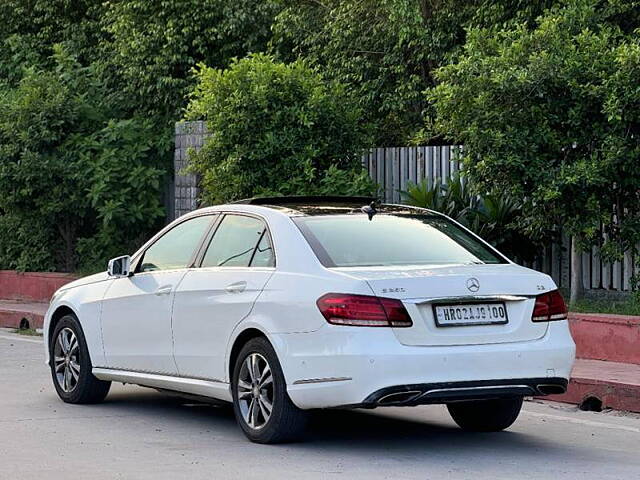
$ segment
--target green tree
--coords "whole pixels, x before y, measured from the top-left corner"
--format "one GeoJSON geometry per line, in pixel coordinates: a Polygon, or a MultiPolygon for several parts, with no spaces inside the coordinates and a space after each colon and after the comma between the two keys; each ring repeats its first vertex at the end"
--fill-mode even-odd
{"type": "Polygon", "coordinates": [[[161,119],[165,116],[170,124],[179,118],[181,109],[185,106],[187,91],[194,85],[190,73],[193,67],[202,62],[212,67],[225,68],[233,58],[243,56],[250,52],[263,52],[270,37],[270,26],[279,7],[271,0],[193,0],[177,2],[169,2],[162,0],[120,0],[105,3],[104,28],[112,35],[112,42],[106,46],[113,56],[108,60],[106,75],[111,76],[112,83],[127,92],[132,103],[139,112],[149,112],[161,119]]]}
{"type": "Polygon", "coordinates": [[[573,236],[572,263],[572,302],[581,294],[581,250],[600,241],[600,224],[604,225],[606,235],[602,253],[615,258],[626,248],[634,249],[640,238],[640,169],[638,164],[640,156],[640,54],[638,2],[573,0],[544,12],[533,29],[523,24],[500,29],[476,29],[470,30],[463,54],[455,64],[441,68],[437,73],[439,84],[428,95],[435,105],[439,130],[449,138],[465,145],[465,166],[472,180],[482,190],[524,199],[522,227],[532,234],[557,226],[573,236]]]}
{"type": "Polygon", "coordinates": [[[232,63],[229,69],[222,70],[201,66],[197,74],[199,80],[186,113],[188,119],[206,120],[210,135],[201,151],[191,153],[192,169],[201,175],[204,200],[210,203],[217,203],[260,194],[318,194],[322,193],[349,194],[371,192],[373,187],[360,163],[361,153],[369,144],[369,137],[360,120],[361,111],[355,107],[338,84],[326,82],[320,74],[300,62],[288,64],[274,62],[271,57],[259,53],[232,63]]]}
{"type": "Polygon", "coordinates": [[[527,0],[330,0],[282,0],[284,8],[275,20],[272,47],[281,60],[290,61],[301,58],[322,69],[328,78],[341,82],[358,102],[375,128],[375,143],[379,146],[405,145],[409,142],[434,143],[443,140],[434,138],[432,128],[423,128],[425,119],[432,118],[431,106],[423,94],[424,90],[435,85],[433,74],[435,69],[450,62],[457,54],[465,40],[465,27],[501,25],[514,19],[529,22],[551,4],[550,0],[531,2],[527,0]]]}
{"type": "Polygon", "coordinates": [[[4,90],[0,94],[0,152],[0,206],[1,263],[6,268],[49,270],[59,266],[68,270],[74,267],[74,242],[87,211],[87,204],[78,185],[82,172],[73,158],[79,154],[76,145],[68,142],[70,134],[85,135],[96,125],[96,106],[90,101],[78,97],[70,86],[61,81],[57,72],[46,72],[33,69],[28,70],[17,88],[4,90]],[[39,243],[33,244],[31,237],[39,243]]]}
{"type": "Polygon", "coordinates": [[[54,66],[54,45],[62,45],[66,51],[71,52],[85,65],[95,60],[95,49],[100,43],[105,41],[105,35],[99,22],[102,10],[102,2],[98,0],[3,0],[0,5],[0,78],[15,84],[21,80],[23,67],[47,68],[54,66]]]}
{"type": "Polygon", "coordinates": [[[170,161],[173,126],[187,102],[186,92],[195,82],[190,69],[202,60],[213,66],[225,67],[232,57],[267,48],[271,22],[279,7],[272,1],[242,0],[204,0],[192,2],[68,0],[7,0],[0,3],[0,137],[0,268],[82,270],[102,268],[106,256],[129,251],[163,221],[162,199],[170,161]]]}
{"type": "Polygon", "coordinates": [[[161,181],[165,172],[158,165],[158,155],[151,126],[145,120],[113,121],[109,98],[92,68],[79,65],[76,60],[57,48],[53,60],[54,70],[28,69],[16,87],[5,86],[0,89],[0,191],[0,267],[27,270],[58,270],[73,271],[77,268],[95,269],[86,262],[100,258],[98,268],[104,268],[106,257],[105,241],[112,248],[131,248],[141,234],[156,226],[164,214],[160,203],[161,181]],[[82,244],[91,257],[83,255],[79,264],[78,247],[82,244]]]}
{"type": "Polygon", "coordinates": [[[159,132],[152,121],[138,117],[121,120],[108,120],[104,126],[81,140],[82,155],[77,159],[84,170],[83,181],[85,185],[83,192],[90,207],[86,228],[77,239],[78,267],[84,271],[96,271],[105,269],[107,260],[116,256],[131,253],[146,241],[150,235],[164,223],[166,213],[161,202],[168,176],[163,159],[166,146],[158,144],[159,132]]]}

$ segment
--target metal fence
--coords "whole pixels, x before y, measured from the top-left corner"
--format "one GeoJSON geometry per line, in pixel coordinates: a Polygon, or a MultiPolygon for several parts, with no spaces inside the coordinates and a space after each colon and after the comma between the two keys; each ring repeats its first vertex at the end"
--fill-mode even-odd
{"type": "MultiPolygon", "coordinates": [[[[402,201],[401,191],[406,190],[409,183],[418,183],[425,178],[430,187],[439,182],[444,183],[460,168],[459,157],[462,147],[458,146],[421,146],[417,147],[398,147],[376,148],[365,154],[362,160],[371,177],[381,188],[385,201],[397,203],[402,201]]],[[[198,180],[194,174],[185,173],[184,169],[188,162],[188,150],[201,148],[207,135],[204,122],[188,122],[176,124],[176,144],[174,161],[175,173],[175,197],[173,219],[196,208],[198,204],[198,180]]],[[[635,258],[628,252],[622,261],[610,263],[604,262],[598,254],[598,250],[595,246],[591,251],[583,254],[583,282],[584,288],[594,293],[608,293],[625,292],[631,290],[631,278],[635,273],[635,258]]],[[[559,287],[570,288],[570,239],[564,235],[562,242],[547,246],[534,261],[525,266],[550,274],[559,287]]]]}
{"type": "Polygon", "coordinates": [[[459,170],[459,155],[462,147],[456,146],[421,146],[419,147],[398,147],[376,148],[363,156],[363,164],[368,171],[371,177],[381,188],[386,202],[398,203],[402,201],[401,191],[405,191],[410,183],[418,183],[425,178],[431,188],[437,183],[446,183],[453,173],[459,170]]]}

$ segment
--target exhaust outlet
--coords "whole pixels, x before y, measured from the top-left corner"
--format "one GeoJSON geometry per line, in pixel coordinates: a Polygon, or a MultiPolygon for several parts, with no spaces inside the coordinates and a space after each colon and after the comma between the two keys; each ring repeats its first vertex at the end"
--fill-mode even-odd
{"type": "Polygon", "coordinates": [[[380,398],[377,403],[381,405],[401,404],[409,402],[419,397],[423,393],[420,391],[413,390],[415,391],[410,391],[396,392],[386,395],[380,398]]]}
{"type": "Polygon", "coordinates": [[[562,394],[566,392],[566,388],[564,386],[556,384],[540,384],[536,386],[538,392],[543,395],[562,394]]]}

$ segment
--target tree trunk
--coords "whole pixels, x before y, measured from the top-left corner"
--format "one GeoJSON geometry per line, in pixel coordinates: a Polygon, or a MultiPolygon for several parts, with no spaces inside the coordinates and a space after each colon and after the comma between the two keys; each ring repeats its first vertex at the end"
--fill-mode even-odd
{"type": "Polygon", "coordinates": [[[71,222],[66,218],[58,224],[58,229],[64,243],[63,256],[64,267],[66,272],[75,272],[75,253],[74,249],[75,229],[71,222]]]}
{"type": "Polygon", "coordinates": [[[584,290],[583,281],[582,253],[577,244],[579,243],[575,237],[572,237],[571,244],[571,270],[570,293],[570,305],[573,305],[577,301],[583,297],[584,290]]]}

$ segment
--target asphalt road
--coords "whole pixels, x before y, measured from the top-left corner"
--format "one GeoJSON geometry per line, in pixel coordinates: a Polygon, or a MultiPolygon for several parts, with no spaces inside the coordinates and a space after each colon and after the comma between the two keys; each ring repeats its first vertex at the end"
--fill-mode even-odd
{"type": "Polygon", "coordinates": [[[142,387],[114,385],[104,404],[90,406],[67,405],[58,400],[44,364],[41,338],[15,336],[7,331],[0,331],[0,478],[13,480],[73,478],[88,479],[299,479],[324,478],[373,479],[536,479],[640,479],[640,416],[613,412],[594,413],[556,404],[527,402],[518,422],[506,432],[487,434],[465,434],[454,425],[443,406],[379,409],[372,411],[333,411],[318,413],[307,439],[302,443],[274,446],[255,445],[245,439],[236,425],[231,409],[190,403],[142,387]]]}

